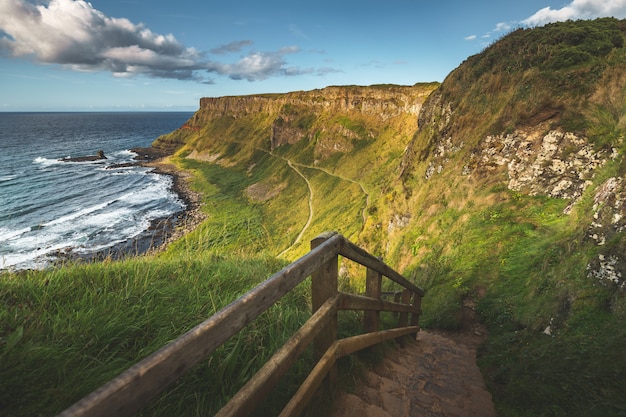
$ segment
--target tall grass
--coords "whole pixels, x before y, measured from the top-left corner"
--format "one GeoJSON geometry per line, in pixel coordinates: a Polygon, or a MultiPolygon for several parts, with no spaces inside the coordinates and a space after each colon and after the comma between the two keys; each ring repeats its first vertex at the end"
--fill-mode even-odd
{"type": "MultiPolygon", "coordinates": [[[[60,411],[141,359],[187,331],[281,268],[284,263],[271,257],[255,256],[248,257],[203,254],[167,260],[145,257],[118,262],[70,266],[48,271],[31,271],[2,276],[0,320],[2,324],[0,403],[4,415],[19,416],[50,415],[60,411]]],[[[309,314],[307,287],[300,288],[257,320],[178,383],[151,407],[145,411],[144,415],[205,415],[216,410],[233,391],[243,383],[304,321],[309,314]]]]}

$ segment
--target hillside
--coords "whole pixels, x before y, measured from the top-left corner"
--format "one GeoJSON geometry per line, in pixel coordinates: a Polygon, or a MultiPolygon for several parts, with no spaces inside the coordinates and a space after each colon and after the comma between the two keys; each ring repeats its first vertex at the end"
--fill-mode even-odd
{"type": "Polygon", "coordinates": [[[244,203],[260,208],[264,214],[262,222],[263,247],[276,254],[284,252],[290,260],[307,251],[309,240],[326,230],[336,230],[348,237],[375,245],[383,241],[377,209],[397,174],[398,162],[417,127],[417,118],[423,102],[439,84],[431,83],[412,86],[392,86],[394,85],[333,87],[312,91],[237,97],[203,98],[196,114],[180,129],[158,139],[153,146],[176,151],[176,160],[185,168],[208,167],[221,171],[220,177],[241,173],[239,185],[244,203]],[[285,208],[289,208],[290,216],[283,215],[285,208]]]}
{"type": "MultiPolygon", "coordinates": [[[[195,173],[195,181],[213,184],[219,192],[204,200],[208,211],[222,203],[216,196],[227,190],[239,209],[235,226],[215,237],[207,224],[182,244],[190,251],[207,235],[213,244],[237,245],[229,236],[248,235],[246,244],[291,259],[304,252],[309,239],[324,230],[334,229],[381,256],[429,291],[423,305],[425,326],[453,329],[464,326],[464,310],[475,309],[492,332],[480,358],[500,415],[618,415],[626,412],[626,359],[621,351],[626,341],[625,252],[624,127],[626,112],[626,51],[624,47],[625,21],[601,20],[558,23],[532,29],[518,29],[458,66],[442,83],[410,86],[331,87],[310,92],[202,99],[200,109],[181,129],[158,139],[154,146],[175,151],[174,163],[195,173]],[[246,216],[251,205],[263,215],[246,216]]],[[[345,285],[363,286],[360,276],[344,269],[345,285]]]]}
{"type": "MultiPolygon", "coordinates": [[[[477,356],[499,416],[626,416],[626,177],[624,134],[626,130],[626,21],[599,19],[515,30],[457,67],[441,84],[346,86],[288,93],[201,99],[199,110],[179,129],[156,140],[153,146],[170,154],[163,164],[173,165],[196,192],[203,220],[161,251],[121,260],[57,265],[49,269],[0,274],[0,410],[10,416],[54,415],[219,310],[310,249],[309,241],[323,231],[335,230],[383,260],[426,291],[419,325],[440,334],[486,338],[477,356]]],[[[212,415],[310,315],[310,287],[302,285],[143,410],[140,415],[212,415]]],[[[310,369],[312,355],[309,351],[257,414],[276,415],[310,369]]],[[[365,271],[341,264],[340,287],[363,291],[365,271]]],[[[359,312],[340,315],[342,333],[361,328],[359,312]]],[[[350,358],[343,373],[356,376],[360,363],[350,358]]]]}

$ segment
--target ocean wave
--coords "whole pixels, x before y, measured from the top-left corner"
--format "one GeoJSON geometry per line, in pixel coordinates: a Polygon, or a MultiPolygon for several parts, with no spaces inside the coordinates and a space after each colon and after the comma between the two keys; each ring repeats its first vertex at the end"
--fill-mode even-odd
{"type": "Polygon", "coordinates": [[[111,200],[82,209],[71,213],[43,224],[45,226],[53,226],[59,224],[67,223],[71,222],[76,219],[90,214],[103,209],[114,202],[114,200],[111,200]]]}
{"type": "Polygon", "coordinates": [[[114,156],[126,159],[134,159],[137,155],[138,154],[128,149],[126,149],[124,150],[117,151],[113,153],[114,156]]]}
{"type": "Polygon", "coordinates": [[[119,197],[120,200],[132,205],[140,205],[152,201],[166,199],[170,196],[175,196],[170,190],[172,183],[171,178],[164,176],[159,176],[156,180],[145,185],[140,189],[129,192],[124,194],[119,197]]]}
{"type": "Polygon", "coordinates": [[[51,159],[43,157],[36,157],[33,161],[33,163],[44,166],[47,166],[59,164],[63,163],[64,162],[57,160],[59,159],[51,159]]]}
{"type": "Polygon", "coordinates": [[[4,228],[0,228],[0,241],[7,241],[23,235],[26,233],[30,232],[32,230],[30,227],[17,229],[12,229],[6,228],[2,227],[4,228]]]}
{"type": "Polygon", "coordinates": [[[18,177],[18,175],[6,175],[4,176],[0,176],[0,182],[5,182],[10,181],[18,177]]]}

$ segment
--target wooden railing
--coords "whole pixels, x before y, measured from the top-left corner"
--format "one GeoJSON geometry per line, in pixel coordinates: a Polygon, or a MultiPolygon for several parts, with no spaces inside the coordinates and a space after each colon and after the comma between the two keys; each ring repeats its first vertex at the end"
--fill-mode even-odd
{"type": "Polygon", "coordinates": [[[216,415],[220,417],[249,415],[268,394],[274,386],[309,345],[313,345],[315,356],[319,361],[302,385],[283,410],[280,416],[298,416],[326,377],[332,383],[336,377],[336,362],[338,358],[387,340],[417,333],[421,299],[425,293],[380,260],[350,242],[339,234],[325,233],[311,241],[311,251],[177,339],[136,364],[106,384],[61,413],[58,417],[99,416],[129,416],[142,407],[151,399],[205,358],[309,276],[312,276],[312,316],[274,355],[216,415]],[[338,292],[338,259],[340,255],[366,267],[366,295],[362,296],[338,292]],[[337,310],[364,310],[364,334],[337,340],[337,310]],[[381,299],[382,277],[387,277],[404,288],[395,302],[381,299]],[[378,332],[380,311],[397,312],[399,327],[378,332]]]}

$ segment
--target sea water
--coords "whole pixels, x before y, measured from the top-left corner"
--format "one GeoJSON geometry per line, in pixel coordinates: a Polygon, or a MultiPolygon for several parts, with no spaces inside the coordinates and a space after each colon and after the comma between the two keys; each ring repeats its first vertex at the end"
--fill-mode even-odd
{"type": "Polygon", "coordinates": [[[167,217],[184,209],[184,204],[171,189],[172,179],[168,176],[154,173],[151,169],[138,166],[111,168],[114,164],[132,162],[135,155],[130,149],[137,147],[149,147],[158,136],[172,131],[179,127],[192,115],[188,112],[113,113],[0,113],[0,269],[41,269],[55,261],[57,254],[68,251],[86,257],[127,242],[145,232],[154,220],[167,217]],[[95,155],[98,150],[103,150],[107,159],[89,162],[62,162],[62,158],[95,155]]]}

